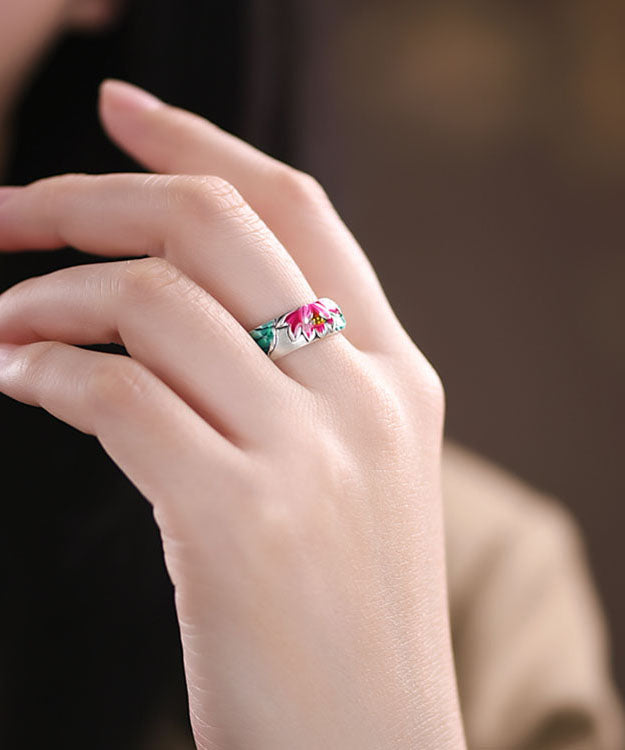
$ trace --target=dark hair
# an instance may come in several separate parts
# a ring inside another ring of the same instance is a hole
[[[160,538],[149,504],[109,458],[94,437],[78,432],[39,408],[23,405],[0,394],[0,418],[3,429],[3,518],[0,547],[4,559],[0,745],[11,749],[43,747],[140,748],[157,713],[167,713],[188,732],[186,693],[172,587],[164,566]],[[119,77],[142,85],[168,101],[201,114],[281,158],[289,159],[288,122],[291,64],[287,64],[294,38],[289,3],[197,0],[133,0],[116,27],[98,35],[66,38],[51,52],[20,103],[17,135],[7,181],[14,185],[66,171],[101,172],[133,170],[140,168],[106,139],[96,118],[97,85],[103,77]],[[69,265],[105,260],[69,249],[0,255],[0,283],[5,288],[24,278]]]

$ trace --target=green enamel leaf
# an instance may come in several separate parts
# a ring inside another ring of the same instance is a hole
[[[250,334],[263,350],[266,353],[268,353],[274,340],[274,328],[273,323],[268,323],[252,330]]]

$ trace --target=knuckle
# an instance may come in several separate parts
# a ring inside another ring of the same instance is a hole
[[[445,391],[442,380],[437,371],[425,356],[419,352],[417,363],[413,366],[410,376],[407,381],[413,384],[414,399],[417,406],[419,420],[434,427],[441,428],[444,421],[446,408],[446,400]]]
[[[89,175],[85,173],[73,172],[53,176],[40,178],[32,182],[31,185],[35,190],[44,190],[49,187],[53,187],[55,192],[67,190],[71,189],[75,186],[77,182],[88,180],[89,178],[93,179],[93,175]]]
[[[440,375],[428,359],[416,346],[413,341],[409,339],[408,346],[383,358],[383,368],[388,379],[390,373],[406,396],[407,403],[413,405],[416,410],[417,417],[421,419],[431,415],[437,422],[443,422],[446,408],[446,398],[444,386]]]
[[[254,520],[255,531],[264,544],[274,549],[282,548],[291,538],[295,531],[295,513],[290,505],[277,497],[272,498],[265,498],[263,502],[257,504]]]
[[[268,563],[272,562],[278,567],[289,566],[299,558],[313,542],[319,519],[322,515],[320,506],[313,507],[313,503],[293,502],[294,498],[289,498],[290,502],[282,495],[275,495],[271,497],[265,497],[263,503],[258,503],[252,516],[253,523],[249,531],[254,540],[254,548]]]
[[[87,376],[85,382],[85,396],[92,407],[108,410],[112,408],[125,408],[141,399],[145,398],[151,386],[149,375],[142,365],[128,357],[106,355],[102,363],[94,367]]]
[[[248,531],[267,558],[281,564],[287,564],[294,561],[308,549],[319,548],[329,529],[336,523],[339,512],[336,503],[336,497],[356,497],[358,493],[353,490],[359,481],[355,462],[343,455],[337,441],[328,434],[328,439],[303,445],[303,456],[300,450],[285,452],[282,457],[291,468],[288,477],[276,477],[275,467],[270,464],[269,471],[270,475],[261,483],[263,488],[261,495],[256,494],[248,515]],[[311,477],[310,465],[317,469]]]
[[[343,392],[346,399],[353,405],[353,409],[349,409],[350,428],[373,437],[376,444],[390,445],[394,439],[402,439],[414,429],[412,403],[412,394],[408,394],[404,388],[383,369],[367,358],[354,358],[349,367],[343,373]]]
[[[258,563],[259,556],[269,559],[278,556],[283,559],[285,555],[294,529],[293,524],[294,516],[293,509],[284,499],[287,493],[278,491],[276,487],[275,470],[271,471],[264,460],[256,460],[253,471],[239,472],[236,478],[236,496],[239,500],[231,509],[235,514],[235,522],[228,525],[229,543],[233,553],[239,557],[241,562],[251,556],[249,562],[255,567]]]
[[[165,291],[182,283],[185,278],[182,271],[177,267],[162,257],[149,257],[144,259],[126,261],[122,266],[118,280],[118,293],[124,297],[141,302],[149,301],[156,295],[161,295]]]
[[[39,381],[48,369],[52,359],[57,356],[59,349],[63,347],[62,343],[54,341],[42,341],[31,343],[25,346],[22,353],[19,365],[20,375],[30,382]]]
[[[324,189],[318,181],[312,175],[286,165],[280,167],[275,174],[278,194],[282,196],[290,203],[308,208],[321,207],[328,203],[328,198]]]
[[[373,383],[369,383],[368,390],[368,399],[373,409],[372,414],[375,418],[378,429],[382,430],[385,435],[402,435],[410,425],[410,414],[401,395],[393,385],[376,378]]]
[[[444,386],[441,377],[435,368],[428,362],[424,370],[422,377],[422,387],[424,396],[432,411],[440,416],[444,415],[446,404],[446,398]]]
[[[170,179],[168,184],[169,200],[170,204],[180,206],[194,217],[205,219],[211,216],[240,210],[247,205],[242,196],[233,185],[221,177],[212,175],[201,176],[195,175],[179,175]]]
[[[48,220],[54,220],[58,212],[58,207],[62,201],[76,189],[78,183],[89,179],[89,175],[82,173],[66,173],[64,174],[51,176],[38,179],[32,182],[27,188],[33,190],[42,213]]]

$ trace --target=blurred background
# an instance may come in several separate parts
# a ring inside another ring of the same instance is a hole
[[[620,0],[471,0],[342,2],[322,2],[324,12],[302,9],[299,16],[307,31],[307,63],[297,76],[299,152],[294,160],[323,182],[338,209],[368,253],[402,322],[442,376],[447,392],[447,434],[491,458],[564,502],[585,531],[590,561],[611,626],[616,670],[621,689],[625,688],[625,607],[622,578],[625,485],[623,431],[625,419],[625,225],[625,3]]]

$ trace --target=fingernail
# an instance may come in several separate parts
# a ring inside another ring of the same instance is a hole
[[[19,190],[19,187],[5,186],[0,186],[0,205],[9,198]]]
[[[6,363],[8,362],[12,354],[19,346],[18,344],[6,343],[0,343],[0,369]]]
[[[143,112],[153,110],[161,106],[163,102],[155,96],[141,88],[129,83],[115,79],[106,79],[101,85],[101,94],[106,97],[108,105],[130,112]]]

